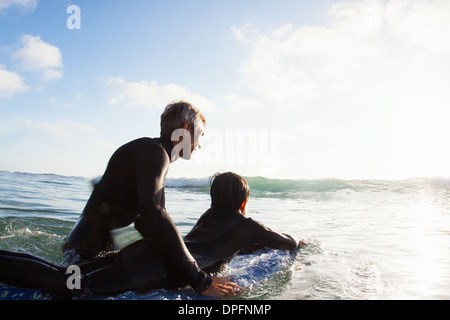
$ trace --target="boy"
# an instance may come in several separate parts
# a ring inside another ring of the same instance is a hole
[[[302,242],[298,243],[291,236],[275,232],[250,218],[245,217],[249,194],[249,187],[246,181],[240,176],[231,172],[227,172],[214,175],[211,180],[211,208],[204,213],[190,232],[184,238],[185,244],[201,268],[205,271],[210,273],[219,271],[237,254],[243,249],[247,252],[265,247],[283,250],[293,250],[300,244],[306,244]]]

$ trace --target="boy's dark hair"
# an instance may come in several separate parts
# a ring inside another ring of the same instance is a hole
[[[230,210],[237,211],[241,208],[242,203],[248,199],[249,195],[249,187],[247,182],[240,176],[232,172],[227,172],[223,173],[217,173],[211,177],[210,183],[211,185],[210,191],[211,199],[211,206]]]

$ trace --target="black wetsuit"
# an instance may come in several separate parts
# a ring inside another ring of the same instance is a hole
[[[238,253],[249,248],[255,249],[263,247],[285,250],[291,250],[297,248],[297,242],[290,236],[274,232],[261,224],[236,212],[212,208],[203,214],[195,226],[185,237],[186,245],[197,260],[199,266],[207,272],[217,272]],[[100,295],[112,295],[131,290],[139,292],[143,292],[158,288],[175,288],[187,285],[185,278],[170,271],[156,253],[158,251],[150,240],[144,239],[131,244],[116,254],[79,264],[81,272],[84,276],[82,286],[88,288],[92,293]],[[30,288],[36,288],[60,294],[71,294],[66,285],[65,268],[55,265],[33,256],[19,253],[12,253],[0,250],[0,281],[12,285]]]
[[[291,250],[297,248],[297,241],[288,235],[275,232],[266,227],[260,223],[237,212],[213,207],[206,211],[200,218],[197,223],[193,228],[184,238],[185,243],[191,253],[194,257],[201,268],[209,273],[219,271],[238,253],[247,253],[265,247],[284,250]]]
[[[201,270],[187,249],[172,220],[165,210],[164,180],[168,171],[173,144],[167,137],[163,136],[159,138],[143,138],[132,141],[122,146],[112,155],[102,179],[96,184],[80,218],[69,235],[63,249],[66,253],[70,252],[72,257],[74,250],[82,260],[65,261],[66,265],[94,259],[101,251],[108,251],[113,249],[111,230],[127,226],[134,222],[135,227],[142,235],[146,239],[153,243],[153,253],[166,267],[170,274],[175,274],[192,287],[200,292],[208,287],[211,282],[211,278]]]

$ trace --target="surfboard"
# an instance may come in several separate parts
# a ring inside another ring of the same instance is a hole
[[[231,277],[231,281],[236,283],[245,289],[250,289],[254,286],[273,277],[281,272],[288,270],[294,261],[300,249],[293,250],[288,252],[279,250],[269,249],[264,249],[250,254],[240,255],[236,256],[219,276]],[[130,291],[111,297],[84,297],[81,299],[98,300],[106,299],[111,300],[204,300],[213,299],[195,293],[192,289],[187,288],[175,291],[171,291],[163,289],[154,290],[144,293],[138,293]],[[43,293],[39,290],[19,288],[13,287],[0,283],[0,300],[36,300],[51,299],[50,295]]]
[[[5,284],[0,283],[0,300],[41,300],[45,299],[46,295],[39,290],[30,289],[13,287]]]

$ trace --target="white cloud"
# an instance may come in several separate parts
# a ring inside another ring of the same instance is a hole
[[[12,6],[18,6],[30,11],[32,11],[37,7],[38,1],[36,0],[0,0],[0,11],[8,8]]]
[[[101,139],[98,139],[94,141],[95,146],[108,150],[113,150],[118,148],[118,145],[114,143],[109,142]]]
[[[338,175],[350,177],[355,173],[364,174],[366,167],[376,171],[389,161],[389,157],[396,158],[396,165],[391,168],[393,172],[402,167],[411,171],[433,165],[416,155],[425,149],[428,155],[434,153],[441,163],[450,161],[450,153],[437,146],[431,151],[430,141],[442,141],[442,137],[450,135],[450,130],[440,119],[448,119],[449,113],[446,106],[450,105],[450,63],[448,59],[450,49],[450,2],[441,0],[365,0],[337,2],[330,7],[328,23],[321,25],[296,25],[289,23],[264,34],[247,24],[240,28],[232,26],[231,31],[240,42],[251,49],[251,55],[241,65],[240,71],[248,87],[256,93],[261,104],[258,116],[266,110],[277,110],[272,117],[283,129],[282,135],[293,137],[290,141],[305,148],[288,148],[296,168],[301,168],[305,164],[322,163],[316,174],[309,172],[313,176],[329,176]],[[408,137],[416,137],[419,127],[422,139],[403,144],[402,153],[392,143],[404,140]],[[416,114],[428,114],[429,110],[433,110],[433,117],[421,117]],[[410,122],[410,110],[414,110],[414,126]],[[227,102],[240,101],[239,97],[230,96]],[[323,160],[335,157],[335,161]],[[439,104],[432,105],[437,100]]]
[[[101,132],[97,129],[91,126],[84,124],[72,121],[62,121],[61,123],[68,128],[69,128],[78,133],[84,134],[90,136],[101,135]]]
[[[95,128],[87,125],[72,121],[66,121],[66,120],[54,122],[42,122],[34,121],[26,119],[21,121],[25,126],[33,130],[47,134],[55,138],[61,139],[65,139],[75,137],[73,136],[79,137],[82,135],[89,137],[101,135],[101,132]]]
[[[245,39],[252,49],[251,57],[242,64],[241,71],[249,86],[261,95],[261,97],[277,104],[279,108],[288,107],[295,108],[309,106],[317,99],[321,102],[331,95],[342,93],[349,93],[375,83],[379,85],[387,84],[387,80],[401,82],[416,76],[430,65],[435,67],[433,59],[427,60],[434,54],[441,58],[447,55],[450,48],[450,42],[445,39],[450,39],[450,2],[446,1],[395,0],[389,1],[366,0],[357,2],[339,2],[331,7],[329,13],[331,21],[329,25],[310,26],[306,25],[295,27],[291,24],[285,25],[268,34],[255,33],[254,28],[247,34],[248,24],[241,28],[232,27],[233,32],[238,40]],[[425,77],[433,77],[429,70],[424,73]],[[418,63],[423,63],[420,68],[416,68]]]
[[[248,23],[240,27],[234,26],[230,27],[234,37],[243,43],[250,41],[251,37],[258,34],[258,30],[254,28],[253,28],[251,23]]]
[[[404,37],[416,50],[422,48],[437,53],[450,51],[450,44],[448,40],[450,32],[450,2],[446,0],[421,1],[401,0],[391,1],[385,8],[385,15],[386,23],[392,32],[396,34],[400,37]]]
[[[4,70],[0,64],[0,99],[5,98],[10,98],[19,93],[26,91],[28,87],[24,82],[23,78],[19,74],[5,70]]]
[[[359,37],[370,36],[382,29],[384,22],[384,4],[377,0],[365,0],[357,2],[351,2],[345,1],[336,3],[330,8],[329,13],[332,19],[332,27],[348,34],[354,35]]]
[[[62,57],[61,53],[58,47],[49,44],[45,42],[38,36],[34,36],[25,34],[21,38],[22,47],[13,53],[13,58],[18,60],[21,68],[26,71],[32,71],[41,73],[43,80],[48,81],[61,78],[63,73],[62,68],[63,68]]]
[[[258,100],[250,98],[243,98],[236,94],[230,94],[224,97],[225,105],[225,110],[233,114],[241,114],[245,113],[246,114],[255,112],[260,105],[260,103]]]
[[[146,82],[148,81],[132,82],[127,82],[120,78],[112,78],[107,81],[107,86],[113,89],[115,91],[108,100],[108,104],[113,105],[122,105],[130,107],[159,108],[164,107],[171,102],[178,100],[185,100],[193,104],[203,112],[212,112],[216,109],[215,104],[206,98],[196,93],[194,93],[185,87],[175,84],[160,85],[156,81]]]
[[[42,122],[38,122],[29,120],[22,120],[22,123],[25,124],[28,128],[39,131],[39,132],[43,132],[57,138],[69,138],[72,136],[72,132],[66,128],[66,127],[61,124],[57,123]]]

